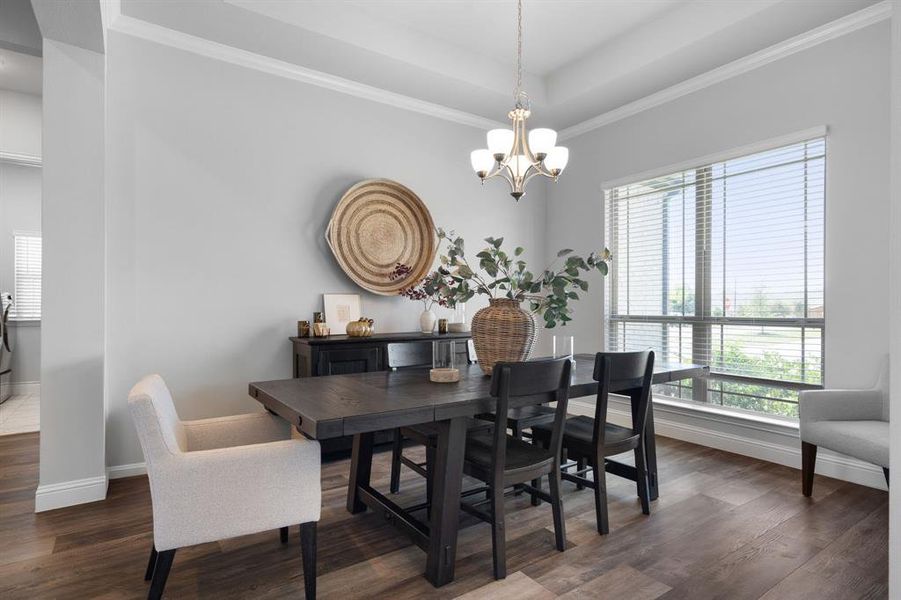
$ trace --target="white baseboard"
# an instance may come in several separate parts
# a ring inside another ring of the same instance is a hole
[[[35,512],[42,512],[106,499],[108,480],[106,475],[96,477],[38,486],[35,496]]]
[[[5,396],[8,392],[12,395],[40,395],[40,382],[11,382],[9,383],[5,383],[0,386],[0,396]]]
[[[142,475],[146,475],[146,463],[142,462],[140,463],[136,463],[112,466],[107,468],[107,477],[110,479],[116,479]]]
[[[795,424],[759,423],[739,415],[709,414],[693,408],[655,402],[655,432],[659,435],[791,467],[800,470],[801,462],[800,440],[797,428]],[[881,467],[822,449],[818,454],[816,468],[818,474],[878,489],[887,489]],[[608,417],[611,422],[627,426],[632,422],[628,401],[611,398],[608,410]],[[570,413],[594,416],[594,403],[574,399],[570,404]]]

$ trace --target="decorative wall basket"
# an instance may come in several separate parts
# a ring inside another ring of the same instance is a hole
[[[486,375],[491,375],[495,362],[505,362],[526,361],[530,356],[536,340],[536,323],[532,314],[521,308],[520,303],[510,299],[500,298],[489,300],[490,305],[477,311],[472,320],[472,338],[478,358],[478,363]]]
[[[392,295],[422,279],[431,270],[437,249],[435,227],[429,211],[416,194],[402,184],[386,179],[364,180],[350,188],[340,200],[333,213],[326,231],[326,239],[341,268],[360,287],[377,294]],[[406,276],[391,281],[388,276],[398,262],[407,265],[412,269]]]

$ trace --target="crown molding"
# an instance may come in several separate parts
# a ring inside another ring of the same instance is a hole
[[[118,2],[110,2],[107,6],[109,13],[109,29],[127,35],[276,76],[309,84],[364,99],[460,124],[481,129],[490,129],[506,125],[481,116],[386,90],[241,49],[202,38],[121,14]]]
[[[110,30],[221,61],[399,108],[479,129],[490,129],[509,125],[485,117],[386,90],[195,36],[121,14],[120,0],[103,0],[104,13]],[[564,141],[669,102],[807,49],[890,18],[892,13],[891,0],[884,0],[876,4],[687,80],[562,130],[557,138]]]
[[[42,157],[38,156],[5,151],[0,150],[0,162],[22,166],[38,167],[42,166]]]
[[[669,102],[797,53],[887,19],[891,18],[892,8],[890,0],[885,0],[881,2],[774,45],[672,86],[562,130],[558,137],[562,140],[570,139],[599,128]]]

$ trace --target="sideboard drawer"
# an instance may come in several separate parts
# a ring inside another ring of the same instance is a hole
[[[371,347],[332,348],[320,350],[316,366],[318,376],[372,372],[382,370],[380,347]]]

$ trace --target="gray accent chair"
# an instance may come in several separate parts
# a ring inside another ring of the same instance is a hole
[[[811,496],[818,446],[881,466],[887,483],[889,483],[889,404],[888,383],[888,361],[886,360],[878,381],[874,387],[864,390],[842,390],[834,389],[801,391],[799,395],[800,427],[800,436],[802,444],[802,491],[805,496]]]
[[[144,580],[152,580],[148,596],[151,600],[161,598],[177,548],[279,528],[282,543],[288,543],[288,526],[300,523],[301,543],[306,599],[316,598],[316,525],[321,513],[320,449],[319,442],[292,438],[290,424],[266,412],[192,421],[179,421],[168,387],[159,375],[150,375],[142,379],[130,392],[128,401],[146,461],[152,499],[153,519],[153,546]]]

